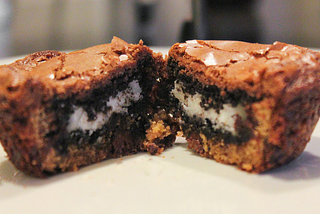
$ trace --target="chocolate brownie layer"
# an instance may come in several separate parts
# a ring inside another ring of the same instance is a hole
[[[300,155],[304,149],[319,118],[320,84],[320,53],[305,48],[278,42],[271,45],[256,44],[232,41],[207,41],[193,40],[186,43],[176,44],[169,50],[168,71],[171,81],[170,87],[173,106],[180,110],[175,115],[181,118],[181,126],[189,146],[202,156],[212,158],[222,163],[233,164],[244,170],[255,172],[261,172],[284,164]]]
[[[110,44],[101,45],[67,54],[55,51],[45,51],[32,54],[9,65],[0,66],[0,132],[1,142],[10,159],[18,169],[35,176],[42,177],[64,171],[75,170],[79,167],[106,159],[135,153],[139,151],[147,151],[152,154],[160,154],[164,148],[171,146],[175,139],[176,126],[171,124],[173,119],[162,110],[162,103],[166,101],[160,89],[165,64],[162,55],[154,53],[141,42],[137,45],[129,44],[115,37]]]

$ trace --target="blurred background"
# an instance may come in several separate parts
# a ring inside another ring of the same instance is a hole
[[[170,46],[174,43],[196,38],[201,39],[210,39],[239,40],[252,42],[269,43],[280,41],[310,47],[320,47],[320,1],[306,0],[285,1],[279,0],[145,0],[5,0],[0,0],[0,57],[24,54],[47,49],[64,50],[80,49],[102,43],[109,43],[113,36],[117,36],[131,43],[136,43],[142,38],[147,45],[154,46]]]

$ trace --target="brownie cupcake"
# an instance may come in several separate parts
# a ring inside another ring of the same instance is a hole
[[[162,104],[167,102],[162,94],[161,88],[165,65],[162,54],[154,52],[143,44],[141,40],[139,44],[129,44],[118,38],[114,38],[111,43],[92,47],[69,53],[64,53],[56,51],[45,51],[32,54],[11,64],[0,66],[0,136],[1,142],[10,160],[18,169],[33,176],[42,177],[65,171],[76,170],[80,167],[101,161],[108,158],[113,158],[131,154],[141,151],[147,151],[152,154],[159,154],[166,148],[173,145],[177,128],[172,117],[163,110]]]
[[[318,121],[320,107],[320,53],[300,47],[279,42],[269,45],[232,41],[209,41],[193,40],[185,43],[179,43],[172,46],[169,52],[168,61],[168,75],[171,80],[168,86],[171,98],[171,108],[176,108],[175,116],[181,119],[182,130],[188,142],[188,147],[194,150],[202,156],[210,158],[222,163],[237,165],[241,169],[252,172],[262,172],[289,162],[301,154],[310,138],[313,130]]]

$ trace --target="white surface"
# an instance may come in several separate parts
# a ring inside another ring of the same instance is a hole
[[[76,172],[60,174],[46,179],[31,178],[16,170],[7,159],[5,153],[0,146],[0,213],[125,213],[162,213],[284,213],[320,213],[320,126],[318,125],[306,149],[300,157],[287,165],[263,174],[251,174],[238,170],[232,166],[223,165],[211,160],[200,157],[186,148],[186,144],[177,143],[174,147],[165,151],[159,156],[151,156],[145,153],[109,160],[83,168]],[[4,64],[4,59],[0,64]]]

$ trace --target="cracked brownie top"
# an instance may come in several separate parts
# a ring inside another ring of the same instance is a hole
[[[144,57],[146,54],[153,55],[162,59],[162,55],[154,53],[144,45],[141,40],[139,44],[129,44],[120,39],[115,37],[110,44],[105,44],[92,47],[83,50],[67,53],[55,51],[47,51],[37,52],[28,56],[9,65],[4,65],[0,66],[0,86],[1,94],[16,92],[20,90],[22,85],[26,84],[28,81],[45,83],[45,86],[47,94],[58,94],[62,96],[67,96],[71,93],[76,94],[83,89],[94,89],[96,85],[103,85],[108,83],[111,78],[122,75],[119,71],[125,71],[136,64],[138,59]]]
[[[320,59],[320,53],[309,49],[293,45],[277,42],[270,45],[249,43],[236,41],[213,41],[191,40],[184,43],[177,43],[169,50],[169,57],[179,61],[179,66],[182,68],[180,72],[195,77],[205,84],[219,86],[217,87],[231,91],[237,89],[244,90],[251,96],[261,97],[262,96],[274,96],[281,95],[281,91],[290,85],[294,87],[301,87],[301,84],[311,84],[319,81]]]

